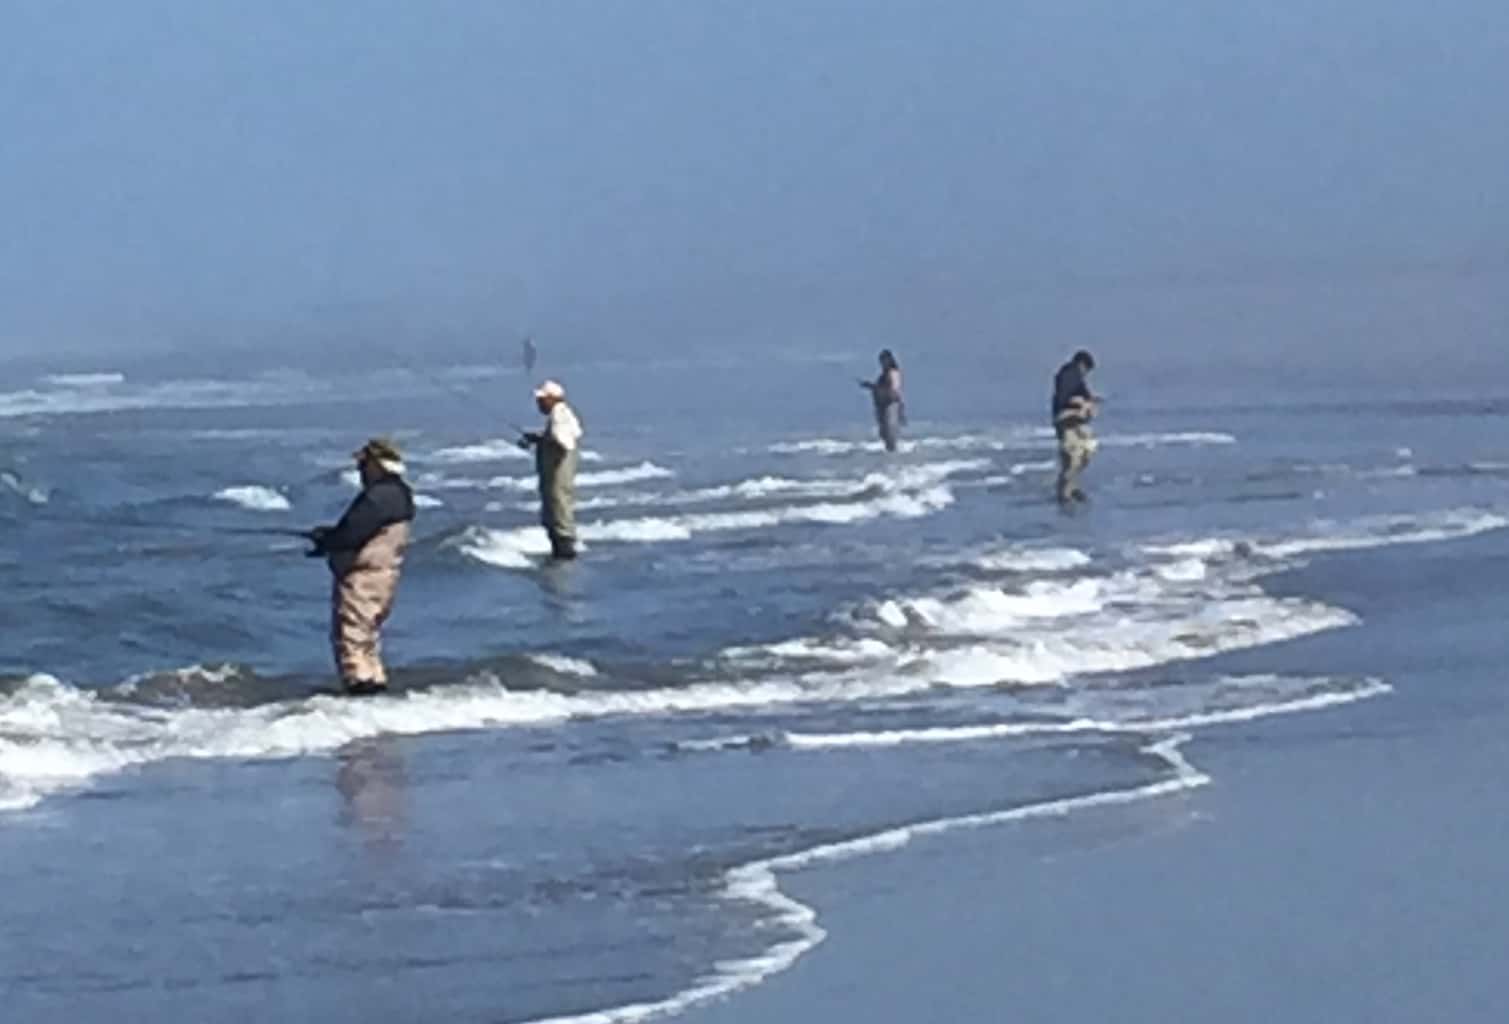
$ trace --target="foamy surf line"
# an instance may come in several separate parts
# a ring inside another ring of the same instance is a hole
[[[915,519],[936,513],[954,503],[953,493],[948,487],[939,486],[917,493],[894,493],[866,502],[830,502],[743,511],[715,512],[668,517],[647,517],[602,521],[581,525],[578,535],[589,543],[632,543],[645,544],[687,541],[699,534],[768,529],[789,524],[850,525],[882,518]],[[507,530],[471,526],[451,544],[472,560],[499,568],[516,569],[533,568],[535,561],[549,554],[549,542],[539,527],[524,527]]]
[[[60,378],[43,383],[51,386],[0,393],[0,419],[40,415],[78,415],[141,410],[235,408],[288,406],[328,397],[333,391],[329,384],[309,378],[292,379],[282,376],[265,376],[242,379],[169,380],[135,386],[119,375],[82,375],[70,383]]]
[[[520,447],[516,438],[495,438],[468,444],[439,448],[425,455],[418,455],[415,461],[460,465],[511,460],[532,460],[533,455]],[[579,455],[583,462],[601,462],[603,457],[596,451],[585,450]]]
[[[1370,549],[1405,544],[1421,544],[1463,539],[1509,527],[1509,517],[1483,509],[1455,508],[1426,513],[1366,518],[1348,523],[1321,520],[1312,524],[1307,536],[1249,539],[1225,536],[1163,544],[1144,544],[1141,552],[1158,557],[1227,560],[1256,555],[1276,559],[1286,559],[1307,554]]]
[[[50,676],[36,675],[0,705],[0,805],[33,806],[44,797],[132,767],[172,760],[278,760],[329,753],[353,741],[380,735],[419,735],[487,729],[553,726],[574,720],[763,709],[901,695],[927,686],[914,680],[819,674],[806,679],[745,683],[702,682],[682,687],[569,694],[550,691],[511,691],[488,672],[435,690],[352,701],[345,697],[323,696],[250,708],[160,708],[102,700],[93,692],[70,687]],[[564,675],[590,679],[598,670],[588,661],[538,653],[530,659]],[[215,670],[187,669],[180,671],[215,678]]]
[[[123,373],[111,371],[103,372],[50,374],[43,378],[44,383],[52,387],[82,389],[107,387],[125,383],[126,378]]]
[[[1364,679],[1353,688],[1223,710],[1155,718],[1133,718],[1122,721],[1082,718],[1061,722],[988,723],[979,725],[833,734],[786,733],[780,738],[784,744],[795,750],[827,750],[892,747],[915,744],[964,743],[1018,737],[1085,734],[1161,733],[1250,722],[1274,716],[1321,710],[1359,702],[1390,693],[1393,687],[1378,679]]]
[[[961,474],[989,469],[990,461],[982,459],[969,459],[906,466],[854,476],[825,476],[802,478],[765,475],[728,483],[686,490],[646,491],[591,496],[577,501],[577,512],[640,506],[651,508],[672,508],[739,501],[760,502],[780,499],[795,500],[850,500],[925,489],[947,481],[953,486],[968,486],[968,482],[955,482],[952,478]],[[512,507],[529,512],[537,507],[537,502],[522,501]]]
[[[1312,602],[1273,598],[1254,587],[1206,586],[1202,573],[1163,573],[1148,567],[1097,579],[1033,583],[1015,595],[992,587],[970,587],[945,597],[900,598],[873,604],[859,621],[872,635],[798,640],[725,652],[732,662],[773,660],[780,677],[761,681],[710,682],[644,691],[563,694],[546,691],[512,692],[487,675],[446,688],[353,704],[335,697],[249,710],[180,709],[176,711],[123,707],[40,675],[0,704],[0,774],[10,786],[0,796],[14,806],[18,789],[45,792],[136,764],[175,758],[279,758],[326,752],[345,743],[380,733],[403,735],[484,728],[554,724],[574,718],[745,709],[895,697],[934,689],[1056,684],[1077,675],[1150,667],[1283,640],[1356,622],[1351,613]],[[567,674],[589,675],[596,670],[586,662],[559,662],[541,654],[536,660]],[[985,638],[961,647],[953,638],[963,634]],[[1146,609],[1134,622],[1124,611],[1130,605]]]
[[[448,476],[438,473],[422,473],[416,479],[417,485],[438,490],[473,490],[488,491],[497,490],[527,493],[536,490],[539,485],[537,476],[496,476],[481,478]],[[676,476],[673,470],[647,461],[632,466],[579,473],[576,479],[577,486],[586,488],[617,485],[667,479]]]
[[[1054,432],[1048,428],[1021,427],[999,435],[967,434],[952,436],[928,436],[900,441],[898,449],[902,454],[925,450],[980,451],[999,452],[1039,448],[1056,443]],[[1215,446],[1235,445],[1239,441],[1233,434],[1217,431],[1175,431],[1158,433],[1121,434],[1111,433],[1098,438],[1100,445],[1115,447]],[[854,440],[830,437],[780,442],[767,446],[766,452],[778,455],[802,455],[837,457],[866,453],[884,453],[884,445],[879,440]]]
[[[495,728],[528,728],[610,717],[763,710],[903,697],[945,686],[989,685],[992,677],[952,681],[945,666],[922,675],[869,666],[780,677],[761,682],[703,682],[681,687],[569,694],[550,691],[511,691],[488,673],[445,688],[354,702],[338,697],[318,697],[245,709],[161,708],[120,704],[38,675],[0,705],[0,803],[32,805],[43,797],[131,767],[175,759],[275,760],[328,753],[350,742],[378,735],[417,735]],[[1222,709],[1191,715],[1120,722],[1012,723],[990,727],[995,738],[1033,733],[1186,728],[1252,715],[1311,709],[1356,698],[1334,693],[1266,703],[1276,710]],[[793,734],[787,741],[792,747],[850,744],[892,745],[930,741],[929,732],[837,738]],[[565,675],[590,679],[598,670],[589,662],[541,653],[530,659]],[[935,741],[983,738],[988,734],[939,733]],[[870,641],[858,653],[871,658],[880,646]],[[214,679],[214,670],[182,669]],[[823,653],[804,643],[796,653]]]
[[[815,908],[788,896],[779,886],[779,875],[819,865],[832,864],[904,848],[915,841],[965,829],[975,829],[1053,817],[1169,796],[1204,786],[1211,780],[1185,760],[1179,748],[1188,737],[1175,735],[1145,748],[1146,753],[1162,758],[1174,774],[1171,778],[1127,789],[1108,790],[997,811],[917,822],[735,867],[725,873],[721,896],[727,901],[758,905],[768,911],[767,925],[784,928],[792,936],[775,943],[757,956],[722,962],[688,988],[663,1000],[624,1005],[586,1013],[535,1019],[528,1024],[628,1024],[681,1014],[703,1004],[752,988],[785,971],[827,938]]]

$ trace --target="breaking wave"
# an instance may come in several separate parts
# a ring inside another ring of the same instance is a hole
[[[1257,557],[1278,560],[1331,551],[1360,550],[1400,544],[1421,544],[1465,538],[1509,526],[1509,517],[1480,509],[1464,508],[1427,513],[1369,517],[1346,523],[1324,520],[1315,521],[1303,535],[1271,538],[1222,536],[1142,546],[1146,553],[1163,557],[1231,560]]]
[[[730,501],[756,502],[783,499],[839,500],[925,489],[965,473],[987,469],[989,461],[976,459],[933,463],[870,473],[857,477],[832,477],[798,478],[775,476],[754,477],[733,483],[679,491],[651,491],[590,496],[578,502],[579,511],[647,506],[664,507],[681,507]],[[532,509],[533,503],[520,503],[519,508]]]
[[[482,478],[446,476],[442,474],[426,473],[417,477],[417,484],[432,489],[468,490],[504,490],[520,492],[532,492],[538,488],[538,479],[535,475],[497,476]],[[580,487],[600,487],[672,478],[675,472],[647,460],[634,466],[578,473],[576,481]]]
[[[517,438],[495,438],[469,444],[445,447],[436,450],[422,457],[422,461],[444,464],[462,465],[513,460],[533,460],[533,455],[518,446]],[[599,462],[603,457],[595,451],[583,450],[580,457],[583,462]]]
[[[928,450],[981,451],[1000,452],[1042,447],[1054,443],[1055,435],[1051,429],[1022,426],[997,434],[965,434],[950,436],[933,436],[903,440],[898,447],[902,454]],[[1112,433],[1098,438],[1101,445],[1116,447],[1204,446],[1237,444],[1237,438],[1229,433],[1210,431],[1181,431],[1175,432],[1127,434]],[[769,453],[781,455],[811,455],[835,457],[866,453],[877,454],[885,452],[879,440],[856,440],[840,438],[812,438],[802,440],[778,442],[767,447]]]
[[[760,509],[600,521],[579,526],[579,537],[588,542],[619,543],[655,543],[685,541],[698,534],[767,529],[788,524],[846,525],[886,517],[907,519],[924,517],[953,504],[953,493],[946,487],[937,487],[918,493],[897,493],[862,502],[833,502]],[[529,568],[550,551],[544,532],[536,526],[505,529],[471,526],[451,544],[468,557],[488,565],[513,569]]]
[[[108,387],[125,383],[126,377],[123,373],[108,371],[102,372],[62,374],[51,374],[43,378],[44,383],[52,387],[78,389],[99,388]]]
[[[138,385],[105,374],[88,383],[63,383],[61,377],[48,380],[45,387],[0,393],[0,418],[40,415],[61,415],[160,409],[199,409],[289,405],[329,398],[334,392],[332,384],[297,375],[278,373],[242,379],[169,380]]]
[[[213,495],[214,500],[231,504],[253,511],[291,511],[291,505],[287,497],[272,488],[256,485],[228,487],[217,492]]]
[[[428,461],[445,464],[461,464],[482,463],[506,460],[522,460],[531,458],[529,453],[519,448],[514,439],[494,439],[472,444],[438,449],[427,456]]]

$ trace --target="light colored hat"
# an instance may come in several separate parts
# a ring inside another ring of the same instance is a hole
[[[564,387],[555,380],[546,380],[535,390],[535,399],[563,399],[567,396]]]
[[[386,438],[377,437],[369,440],[352,455],[359,460],[372,460],[391,474],[400,475],[405,471],[400,449],[394,442]]]

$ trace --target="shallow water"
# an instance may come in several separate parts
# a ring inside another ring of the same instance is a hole
[[[835,405],[808,379],[779,397],[706,387],[729,369],[691,359],[629,395],[612,387],[621,367],[581,367],[573,377],[591,449],[581,480],[584,560],[545,567],[527,460],[508,444],[503,395],[523,382],[463,368],[381,372],[355,383],[288,373],[193,383],[111,376],[40,379],[0,397],[4,592],[0,592],[0,879],[12,897],[0,925],[0,978],[19,1019],[234,1018],[267,1007],[307,1019],[637,1019],[755,984],[823,939],[820,925],[778,888],[781,871],[907,841],[914,833],[1169,794],[1207,781],[1178,740],[1209,725],[1388,697],[1391,667],[1358,652],[1355,674],[1308,674],[1281,656],[1284,641],[1354,628],[1358,610],[1308,591],[1293,570],[1323,552],[1351,552],[1330,571],[1365,578],[1369,557],[1503,529],[1509,485],[1504,403],[1354,395],[1335,405],[1219,411],[1108,405],[1086,507],[1064,516],[1051,502],[1053,441],[1027,407],[1000,416],[917,417],[900,454],[888,458],[867,433],[863,395]],[[424,507],[387,645],[397,693],[361,702],[329,696],[324,569],[290,540],[228,531],[329,521],[352,495],[347,453],[376,431],[401,439]],[[1451,580],[1421,579],[1419,602]]]

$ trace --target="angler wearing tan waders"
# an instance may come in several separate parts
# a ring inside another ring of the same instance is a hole
[[[1093,357],[1088,351],[1080,350],[1059,369],[1055,377],[1052,404],[1053,423],[1058,442],[1060,467],[1057,485],[1057,498],[1062,505],[1086,499],[1078,484],[1079,475],[1088,464],[1098,446],[1089,425],[1095,415],[1097,403],[1087,384],[1086,375],[1096,367]]]
[[[402,476],[404,469],[399,448],[385,439],[372,439],[354,454],[363,489],[335,526],[318,528],[309,533],[313,546],[308,555],[326,559],[333,577],[331,639],[335,660],[347,694],[368,695],[386,690],[387,676],[380,655],[380,630],[392,610],[415,510],[412,493]]]

